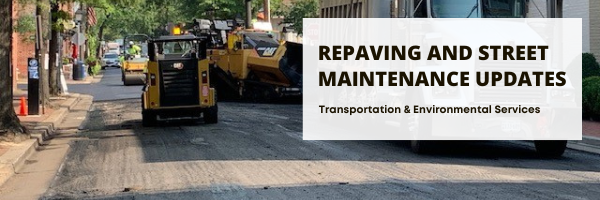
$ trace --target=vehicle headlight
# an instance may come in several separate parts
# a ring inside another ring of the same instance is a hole
[[[550,96],[552,100],[563,101],[574,101],[574,93],[575,91],[570,89],[564,90],[566,89],[552,89],[550,92]]]
[[[437,86],[432,88],[432,94],[433,98],[456,98],[460,97],[460,91],[458,87],[456,86]]]

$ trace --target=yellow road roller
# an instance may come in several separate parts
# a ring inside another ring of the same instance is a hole
[[[124,50],[124,60],[122,64],[122,81],[124,85],[140,85],[144,84],[145,76],[144,74],[147,66],[148,60],[148,44],[149,36],[141,34],[135,35],[129,35],[124,38],[124,45],[126,46]]]

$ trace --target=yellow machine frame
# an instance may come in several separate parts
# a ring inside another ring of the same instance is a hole
[[[186,58],[158,59],[156,54],[150,56],[146,74],[146,84],[143,90],[142,97],[142,119],[144,126],[151,126],[157,123],[158,117],[161,119],[184,118],[193,118],[200,117],[200,113],[203,113],[205,123],[217,123],[218,118],[217,114],[218,110],[217,106],[215,89],[210,87],[209,65],[209,61],[205,55],[194,54],[190,54],[190,59]],[[189,90],[191,85],[193,93],[197,93],[198,101],[185,102],[184,100],[174,102],[173,97],[165,97],[166,94],[161,96],[161,92],[171,91],[171,94],[190,94],[189,91],[177,91],[178,87],[167,89],[167,81],[173,84],[181,84],[172,82],[182,77],[190,78],[188,74],[192,67],[197,67],[197,73],[193,79],[199,81],[184,88]],[[194,36],[189,37],[179,36],[168,36],[167,39],[161,39],[155,41],[157,42],[186,41],[192,41],[197,42],[198,38]],[[163,80],[164,75],[173,73],[185,73],[177,75],[169,75],[171,78]],[[151,41],[149,51],[154,53],[155,42]],[[195,66],[189,65],[191,60],[198,60]],[[172,100],[171,103],[161,102],[168,99]],[[158,65],[163,62],[163,66]],[[200,49],[202,45],[198,45]]]

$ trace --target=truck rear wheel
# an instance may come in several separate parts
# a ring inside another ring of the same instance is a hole
[[[566,149],[567,141],[565,140],[547,140],[543,141],[534,141],[537,153],[542,156],[547,157],[559,157],[563,155]]]
[[[432,118],[431,114],[423,113],[415,113],[411,113],[403,119],[405,121],[406,131],[416,140],[411,140],[411,148],[412,152],[419,154],[425,154],[431,151],[433,141],[419,140],[417,139],[425,137],[430,137],[432,133]],[[406,105],[416,105],[423,101],[422,91],[413,91],[407,96]]]
[[[147,111],[143,110],[145,111],[142,111],[142,125],[145,127],[151,127],[156,125],[157,121],[156,117],[158,116],[154,113]]]
[[[418,154],[424,154],[431,150],[431,141],[419,140],[411,140],[411,144],[410,142],[412,152]]]
[[[204,122],[208,124],[214,124],[218,123],[218,107],[216,103],[215,105],[206,109],[203,114]]]

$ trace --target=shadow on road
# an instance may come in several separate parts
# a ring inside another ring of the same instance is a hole
[[[107,110],[98,104],[88,117],[90,122],[87,126],[88,132],[82,135],[96,139],[107,139],[107,143],[119,140],[133,140],[137,145],[129,148],[141,148],[144,161],[150,163],[190,161],[241,160],[311,160],[356,161],[446,164],[485,166],[511,168],[565,170],[600,172],[600,156],[568,150],[563,158],[555,159],[545,159],[537,156],[533,146],[504,141],[484,142],[470,142],[450,141],[437,143],[429,155],[417,155],[411,152],[408,142],[404,141],[308,141],[302,140],[302,106],[297,106],[270,104],[245,104],[224,102],[220,104],[220,122],[216,124],[206,124],[193,121],[176,121],[164,123],[157,127],[142,127],[139,100],[132,99],[121,101],[107,101],[102,104],[114,104],[113,108]],[[112,149],[97,149],[101,151],[115,151]],[[86,140],[78,141],[86,144]],[[83,144],[75,146],[87,146]]]
[[[444,199],[451,197],[458,199],[521,199],[525,197],[540,199],[594,199],[600,195],[599,183],[508,183],[486,182],[438,182],[428,183],[397,180],[386,180],[385,183],[368,183],[336,182],[324,185],[298,186],[260,186],[248,187],[232,184],[208,186],[204,188],[191,188],[183,190],[165,191],[146,191],[142,188],[125,188],[121,191],[111,191],[112,195],[95,194],[99,191],[86,191],[79,194],[85,196],[95,195],[90,199],[114,200],[127,199],[373,199]],[[73,195],[58,196],[50,196],[46,199],[54,199],[69,198]]]
[[[284,199],[348,199],[396,199],[400,198],[417,199],[475,198],[502,199],[593,199],[600,195],[600,184],[597,178],[600,171],[600,156],[569,150],[562,159],[543,159],[536,156],[533,147],[510,142],[446,142],[437,144],[430,155],[413,155],[406,141],[302,141],[302,106],[297,105],[220,103],[219,124],[180,122],[168,123],[158,127],[142,127],[139,100],[95,102],[85,130],[79,134],[81,139],[74,140],[58,177],[46,196],[50,199],[91,197],[97,199]]]

